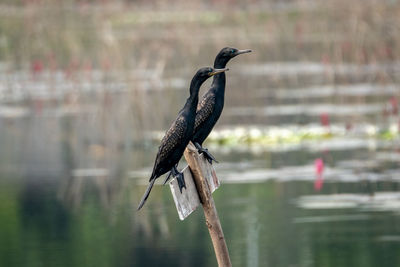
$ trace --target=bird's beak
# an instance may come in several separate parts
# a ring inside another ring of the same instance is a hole
[[[220,69],[213,69],[215,70],[211,72],[210,71],[209,76],[211,76],[224,72],[229,70],[229,68],[224,68]]]
[[[253,51],[251,49],[247,49],[245,50],[238,50],[236,53],[236,55],[244,54],[245,53],[249,53]]]

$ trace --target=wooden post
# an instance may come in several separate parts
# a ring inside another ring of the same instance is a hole
[[[221,225],[210,189],[210,187],[205,176],[207,165],[206,161],[197,151],[196,147],[190,142],[185,151],[184,155],[187,162],[193,175],[194,180],[204,211],[206,222],[212,241],[218,264],[220,267],[231,266],[231,263],[228,250]]]

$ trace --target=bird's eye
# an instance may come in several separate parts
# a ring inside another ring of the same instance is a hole
[[[236,51],[233,49],[232,48],[231,53],[234,53]]]

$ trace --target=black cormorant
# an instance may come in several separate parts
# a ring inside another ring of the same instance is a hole
[[[221,73],[214,76],[211,88],[206,92],[198,106],[195,121],[195,128],[193,138],[191,139],[200,153],[202,153],[211,164],[213,160],[217,162],[213,156],[209,153],[207,149],[202,147],[204,141],[210,133],[213,127],[214,127],[222,112],[224,104],[224,97],[226,81],[226,77],[225,73]],[[251,52],[251,50],[240,50],[233,48],[225,47],[217,55],[214,62],[214,68],[225,68],[230,59],[238,55]]]
[[[143,206],[148,197],[156,179],[170,170],[173,176],[177,176],[178,183],[181,191],[185,184],[183,174],[177,170],[177,165],[186,147],[193,135],[194,125],[196,113],[196,109],[198,102],[198,94],[201,84],[213,75],[229,70],[227,68],[217,69],[206,67],[198,70],[194,77],[192,79],[190,86],[190,95],[183,108],[179,112],[177,117],[163,138],[156,157],[155,162],[151,176],[149,180],[150,183],[138,207],[138,211]],[[169,175],[166,180],[167,182]]]

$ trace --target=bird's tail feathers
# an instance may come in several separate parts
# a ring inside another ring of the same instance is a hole
[[[137,209],[138,210],[140,210],[142,208],[146,201],[149,195],[154,184],[156,179],[152,179],[150,182],[150,183],[147,188],[146,191],[143,196],[141,200]]]

